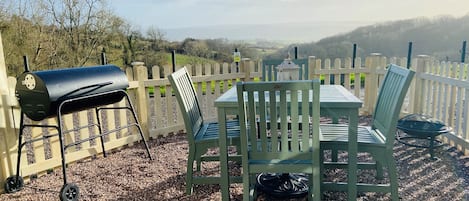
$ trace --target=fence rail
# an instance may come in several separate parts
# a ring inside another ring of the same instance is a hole
[[[440,62],[426,56],[419,56],[412,61],[412,69],[417,72],[406,99],[402,114],[417,113],[429,114],[454,128],[455,133],[444,136],[444,140],[469,155],[468,106],[469,95],[468,68],[465,63],[456,63]],[[170,67],[164,66],[164,71],[160,75],[160,67],[156,66],[148,69],[140,62],[135,62],[132,68],[127,68],[126,72],[130,81],[128,91],[132,101],[135,105],[140,123],[147,138],[156,138],[183,131],[184,125],[177,102],[167,77]],[[364,114],[372,114],[380,82],[383,78],[386,64],[393,63],[403,66],[408,62],[405,58],[386,58],[378,54],[374,54],[365,58],[364,63],[359,57],[354,61],[356,67],[352,67],[352,58],[320,60],[310,56],[302,66],[302,79],[323,78],[325,84],[341,84],[365,102],[360,112]],[[214,106],[214,100],[238,81],[271,80],[265,76],[275,74],[272,63],[245,59],[240,62],[239,68],[234,65],[225,63],[221,64],[190,65],[186,66],[191,74],[199,97],[202,103],[204,118],[215,120],[217,112]],[[17,140],[20,115],[20,109],[14,94],[15,78],[10,77],[7,82],[1,81],[0,85],[5,84],[9,87],[6,92],[2,92],[0,102],[0,184],[2,187],[5,179],[16,172]],[[45,140],[35,142],[24,148],[21,164],[21,175],[27,179],[29,175],[42,174],[51,169],[60,167],[60,148],[57,136]],[[99,138],[67,149],[66,159],[69,163],[102,153],[100,146]],[[135,129],[125,129],[105,137],[105,149],[113,149],[125,146],[129,146],[140,140]],[[65,116],[64,127],[68,130],[72,130],[88,125],[96,119],[94,111],[87,110]],[[104,129],[109,130],[125,126],[131,114],[125,111],[110,111],[101,114],[104,121]],[[65,136],[66,142],[73,142],[94,135],[99,131],[94,128],[68,132]],[[37,137],[53,132],[47,129],[34,128],[27,131],[26,138]],[[39,124],[55,124],[56,120],[51,118],[38,122],[32,122]],[[149,69],[155,79],[148,79]],[[123,106],[124,102],[119,102],[115,106]]]

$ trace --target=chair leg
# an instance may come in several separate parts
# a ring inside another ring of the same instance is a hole
[[[250,193],[252,193],[250,187],[250,176],[248,172],[247,174],[247,169],[245,168],[243,168],[243,172],[242,176],[243,182],[243,201],[253,200],[253,195]]]
[[[397,201],[399,200],[397,176],[397,171],[396,164],[394,159],[391,154],[391,156],[386,158],[388,158],[388,171],[389,173],[391,197],[393,201]]]
[[[309,179],[310,185],[309,183],[308,196],[308,201],[319,201],[323,199],[322,196],[321,190],[320,189],[321,181],[318,182],[319,179],[322,178],[317,172],[321,172],[319,171],[316,172],[316,174],[313,170],[313,174],[310,174]],[[323,173],[319,173],[321,174]]]
[[[383,158],[383,155],[386,155],[386,153],[382,151],[376,151],[374,152],[368,152],[372,155],[371,156],[375,162],[375,166],[376,174],[375,178],[379,180],[385,179],[384,178],[384,166],[388,167],[387,163],[384,159],[388,158]]]
[[[187,163],[186,180],[186,193],[187,195],[191,195],[193,190],[193,167],[195,156],[194,150],[190,149],[189,150],[189,154]]]
[[[314,194],[313,192],[316,187],[314,183],[313,184],[314,178],[313,174],[310,174],[308,178],[309,182],[309,185],[307,197],[308,201],[312,201],[313,199]]]
[[[253,201],[257,199],[258,193],[255,183],[256,183],[256,180],[257,174],[252,174],[250,178],[250,189],[252,189],[250,195],[250,200]]]
[[[322,183],[324,180],[325,174],[324,157],[324,151],[322,148],[320,151],[320,164],[319,162],[320,168],[320,172],[319,177],[320,185],[322,185]],[[324,200],[322,191],[321,190],[320,195],[320,200]]]
[[[196,171],[200,172],[201,170],[201,164],[202,160],[201,162],[201,156],[199,156],[198,158],[197,156],[196,163]]]
[[[331,152],[331,158],[332,162],[337,162],[338,160],[338,150],[336,149],[332,149]]]
[[[255,197],[255,193],[256,195],[255,190],[254,188],[250,188],[249,191],[249,201],[254,201]]]
[[[194,148],[195,150],[194,149],[195,156],[194,154],[194,159],[196,162],[196,171],[201,171],[201,165],[202,159],[202,155],[206,153],[205,152],[201,152],[200,148]]]
[[[384,179],[384,175],[383,172],[384,168],[382,163],[381,160],[375,160],[376,162],[376,179],[380,180]]]
[[[234,156],[232,161],[235,161],[236,163],[236,164],[240,165],[242,164],[241,153],[241,147],[238,145],[236,145],[236,156]],[[230,161],[230,158],[229,159]]]

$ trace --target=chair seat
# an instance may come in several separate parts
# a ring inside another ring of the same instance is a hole
[[[200,129],[197,133],[195,137],[195,142],[199,141],[214,140],[218,142],[219,132],[219,126],[218,122],[211,122],[207,123],[204,123]],[[227,121],[226,125],[227,135],[228,139],[237,138],[241,137],[240,136],[240,128],[239,121],[237,120],[233,120],[231,121]]]
[[[320,137],[321,145],[325,145],[329,142],[335,144],[341,143],[348,144],[348,124],[320,124]],[[357,142],[360,144],[364,144],[378,146],[385,146],[385,140],[384,136],[375,130],[371,129],[371,127],[359,126],[357,130]]]

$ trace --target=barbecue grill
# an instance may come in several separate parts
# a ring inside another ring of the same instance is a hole
[[[39,121],[56,115],[58,106],[66,100],[93,95],[116,90],[125,90],[128,86],[128,82],[125,74],[117,67],[113,65],[98,66],[81,68],[74,68],[33,72],[26,72],[20,75],[16,87],[16,92],[22,111],[31,119],[35,121]],[[107,95],[98,95],[94,98],[81,99],[69,103],[63,106],[62,113],[68,113],[85,109],[113,103],[120,101],[125,96],[121,93],[112,93]]]
[[[140,135],[145,145],[148,156],[151,159],[150,151],[144,137],[133,106],[128,95],[125,90],[128,86],[128,81],[125,73],[116,66],[112,65],[106,65],[87,67],[69,68],[53,70],[30,72],[27,63],[27,59],[25,59],[25,72],[18,77],[16,88],[16,93],[21,109],[21,116],[18,145],[17,168],[16,175],[8,177],[5,183],[5,188],[6,192],[11,193],[16,192],[22,189],[24,184],[22,177],[19,175],[22,147],[27,144],[33,142],[38,141],[58,135],[61,148],[62,166],[64,184],[59,195],[61,200],[78,200],[79,194],[79,188],[74,183],[67,183],[65,157],[65,150],[69,147],[100,137],[101,145],[104,157],[106,157],[106,153],[104,147],[104,136],[122,129],[128,128],[133,126],[137,127]],[[64,133],[67,133],[62,128],[62,115],[92,108],[96,111],[97,123],[91,124],[84,128],[77,128],[81,130],[95,125],[100,133],[91,137],[68,144],[64,144]],[[103,133],[99,115],[101,110],[118,110],[121,109],[129,110],[133,114],[134,122],[126,126]],[[45,135],[22,142],[23,131],[27,127],[40,127],[53,128],[57,130],[57,134]],[[57,117],[57,125],[37,125],[24,123],[24,115],[35,121],[40,121],[46,118],[53,117]],[[121,101],[124,97],[128,103],[126,107],[101,107]]]

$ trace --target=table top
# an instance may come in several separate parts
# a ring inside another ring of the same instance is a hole
[[[359,99],[349,91],[340,85],[320,85],[320,108],[360,108],[362,105],[362,101]],[[237,100],[237,95],[236,86],[234,86],[219,97],[215,101],[215,106],[219,108],[222,107],[229,108],[238,107]]]

